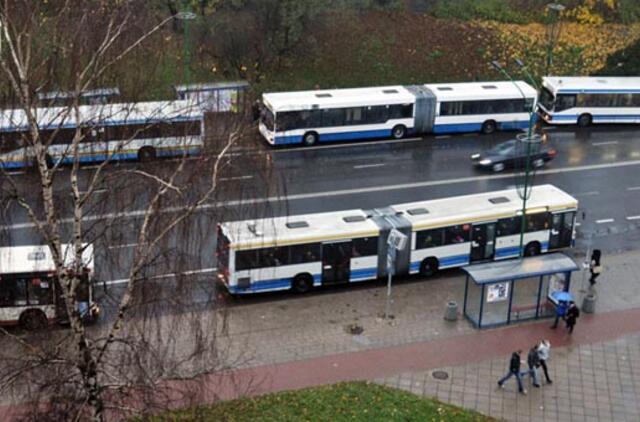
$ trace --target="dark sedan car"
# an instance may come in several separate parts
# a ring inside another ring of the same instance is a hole
[[[494,172],[498,172],[508,168],[525,168],[527,152],[527,146],[519,142],[516,138],[508,141],[501,143],[486,151],[472,155],[471,158],[475,165],[480,168],[493,170]],[[543,166],[549,161],[554,158],[557,153],[555,149],[549,147],[544,145],[531,145],[529,157],[531,168],[538,168]]]

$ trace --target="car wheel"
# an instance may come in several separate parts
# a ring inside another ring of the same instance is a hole
[[[538,158],[538,159],[533,160],[532,164],[534,168],[540,168],[544,166],[544,161],[542,158]]]
[[[504,163],[495,163],[494,165],[493,163],[492,170],[495,172],[500,172],[504,170],[505,168],[505,167]]]

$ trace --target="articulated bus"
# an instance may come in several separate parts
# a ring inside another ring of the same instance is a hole
[[[495,82],[450,83],[418,85],[271,93],[265,93],[262,97],[263,106],[259,126],[260,132],[271,146],[296,144],[311,145],[321,142],[343,141],[384,137],[399,139],[409,134],[466,132],[479,131],[490,134],[496,130],[519,129],[528,127],[538,94],[534,88],[522,81],[501,81]]]
[[[290,289],[299,292],[306,292],[315,286],[357,282],[386,276],[387,239],[392,228],[398,230],[409,238],[405,249],[397,251],[395,274],[419,274],[429,277],[441,269],[459,267],[473,263],[517,257],[520,253],[521,212],[522,202],[516,190],[506,190],[396,205],[372,210],[353,210],[223,223],[218,226],[217,253],[218,278],[233,295]],[[552,185],[535,186],[527,203],[523,249],[524,255],[530,256],[573,246],[575,220],[578,204],[576,199]]]
[[[77,159],[82,163],[110,160],[148,160],[156,157],[177,156],[196,153],[203,147],[204,121],[202,109],[191,101],[164,101],[159,102],[83,105],[79,107],[80,121],[76,121],[75,111],[67,107],[38,108],[33,110],[39,127],[40,142],[48,143],[47,154],[47,164],[70,163]],[[24,110],[17,109],[0,111],[0,168],[19,168],[33,165],[35,155],[33,147],[32,137]],[[71,147],[78,125],[82,126],[82,137],[77,158],[73,153]]]
[[[26,329],[41,329],[53,322],[65,323],[68,318],[56,272],[55,264],[48,246],[30,246],[0,247],[0,325],[19,325]],[[76,295],[78,310],[83,320],[89,323],[98,317],[99,310],[98,306],[93,300],[94,257],[92,245],[83,245],[82,264],[84,271]],[[73,245],[65,244],[61,246],[65,264],[72,268],[74,259]]]
[[[539,106],[539,112],[542,118],[549,124],[576,124],[581,127],[586,127],[592,124],[601,123],[640,123],[640,77],[577,77],[555,76],[543,78]]]

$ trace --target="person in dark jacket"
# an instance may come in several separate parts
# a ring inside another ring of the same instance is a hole
[[[595,249],[592,254],[589,266],[589,270],[591,275],[589,281],[590,285],[592,286],[596,284],[596,280],[602,271],[601,260],[601,252],[599,249]]]
[[[537,347],[539,345],[534,345],[528,353],[527,358],[528,371],[525,371],[522,375],[527,374],[531,377],[532,383],[534,387],[539,388],[540,385],[537,379],[536,369],[540,366],[540,361],[538,352]]]
[[[572,333],[578,317],[580,316],[580,312],[575,302],[571,301],[568,309],[566,313],[566,327],[570,334]]]
[[[509,368],[509,372],[502,378],[498,382],[498,387],[503,388],[506,381],[513,376],[515,376],[518,384],[519,393],[526,394],[526,390],[523,388],[520,369],[521,365],[521,358],[522,350],[519,350],[512,353]]]
[[[566,314],[567,308],[567,303],[564,301],[559,301],[557,305],[556,306],[556,310],[555,319],[553,325],[550,327],[553,329],[557,328],[558,323],[560,318],[564,319]]]

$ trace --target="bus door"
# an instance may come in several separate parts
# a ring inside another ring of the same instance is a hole
[[[570,212],[556,213],[552,214],[551,220],[551,227],[549,241],[549,250],[570,247],[572,242],[575,211]]]
[[[471,249],[470,262],[476,262],[489,260],[493,259],[495,251],[495,229],[496,223],[492,222],[490,223],[486,223],[474,224],[472,228]]]
[[[350,265],[352,246],[352,241],[328,243],[322,244],[322,280],[323,284],[333,284],[337,283],[348,282],[350,277]]]

